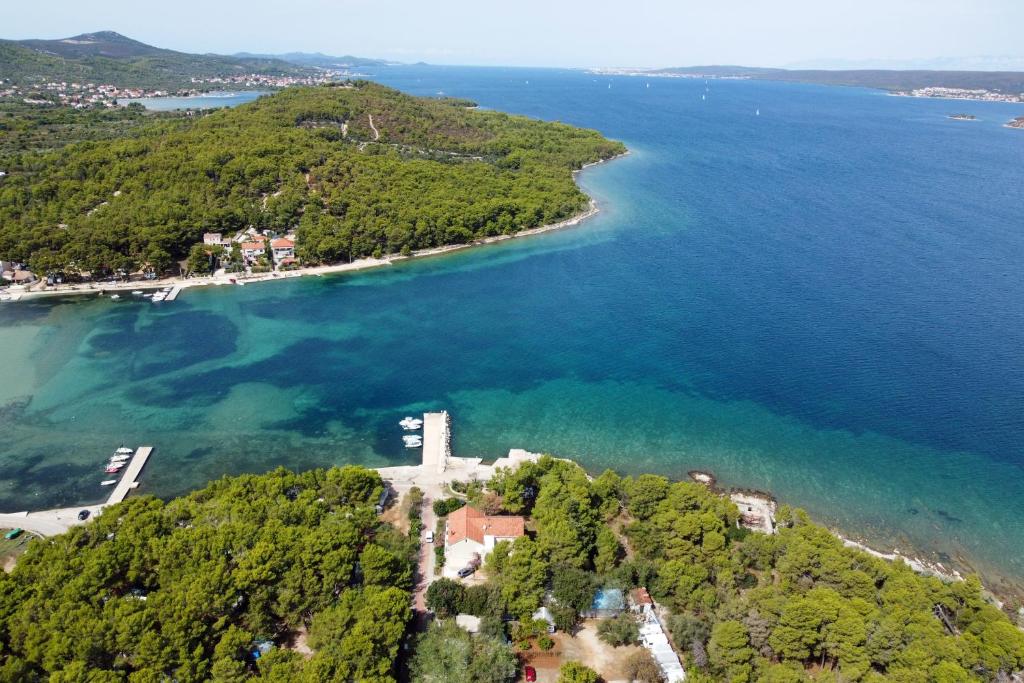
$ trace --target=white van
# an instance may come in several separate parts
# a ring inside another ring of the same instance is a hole
[[[431,529],[425,532],[425,542],[428,544],[434,544],[434,533]]]

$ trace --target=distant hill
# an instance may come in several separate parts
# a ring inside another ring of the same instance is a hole
[[[49,40],[35,39],[17,41],[21,44],[35,50],[70,59],[77,59],[89,57],[104,57],[116,59],[161,55],[174,55],[173,51],[154,47],[127,37],[112,31],[100,31],[102,32],[87,33],[69,38]]]
[[[103,31],[54,40],[0,40],[0,77],[21,84],[43,81],[86,81],[112,84],[122,87],[173,89],[188,87],[193,77],[200,78],[223,77],[251,73],[259,73],[276,76],[305,76],[314,74],[313,68],[272,58],[258,57],[236,57],[208,54],[191,54],[151,46],[111,31]]]
[[[397,63],[383,60],[346,55],[342,56],[333,56],[320,53],[293,52],[280,54],[265,54],[242,52],[233,54],[234,57],[244,59],[275,59],[298,65],[311,67],[332,68],[377,67],[392,65]]]
[[[713,65],[656,69],[650,73],[659,73],[716,77],[741,77],[753,79],[876,88],[893,91],[910,90],[929,87],[941,87],[971,89],[983,89],[1015,94],[1024,92],[1024,72],[992,71],[881,70],[795,70],[724,65]]]

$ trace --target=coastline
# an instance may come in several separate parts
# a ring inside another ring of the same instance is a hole
[[[925,95],[906,93],[895,91],[885,91],[886,96],[916,99],[935,100],[944,100],[974,102],[987,102],[1007,104],[1022,104],[1021,100],[1009,99],[995,99],[978,96],[979,97],[961,97],[945,95]]]
[[[922,575],[935,577],[945,582],[963,581],[965,577],[964,571],[969,571],[965,566],[963,571],[953,566],[948,567],[938,560],[928,560],[918,555],[908,555],[895,548],[890,552],[880,551],[871,546],[866,539],[856,540],[839,529],[826,525],[812,517],[815,522],[824,526],[847,547],[861,550],[874,557],[891,562],[901,560],[915,572]],[[774,510],[779,502],[772,493],[760,490],[734,487],[724,488],[718,485],[717,479],[713,473],[700,470],[691,470],[687,474],[691,481],[708,487],[712,492],[729,498],[735,502],[739,499],[747,499],[764,503],[764,508],[761,512],[770,511],[772,526],[775,526]],[[995,595],[995,590],[986,585],[986,590]]]
[[[36,290],[8,291],[9,303],[52,297],[107,293],[175,287],[183,290],[195,287],[251,284],[259,282],[277,281],[301,277],[352,272],[393,265],[405,261],[442,255],[457,251],[540,234],[573,227],[598,214],[601,210],[596,200],[587,194],[588,200],[586,209],[564,220],[520,231],[512,234],[492,236],[461,244],[444,245],[416,251],[407,256],[395,253],[377,258],[368,257],[347,263],[303,267],[290,271],[253,274],[237,273],[197,277],[175,277],[156,280],[112,283],[87,283],[72,285],[59,285]],[[629,154],[629,150],[609,158],[589,163],[572,172],[574,177],[588,168],[616,160]]]

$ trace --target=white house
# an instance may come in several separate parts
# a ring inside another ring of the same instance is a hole
[[[285,259],[294,257],[295,253],[295,242],[286,238],[279,238],[271,241],[270,243],[273,256],[275,262],[280,262]]]
[[[457,576],[457,572],[471,563],[477,558],[482,561],[493,549],[496,543],[504,540],[511,541],[525,534],[525,519],[520,516],[489,516],[467,505],[448,515],[445,526],[445,554],[444,575],[451,577]]]
[[[243,242],[239,247],[244,258],[249,259],[255,259],[267,253],[263,242],[251,241],[253,242]]]

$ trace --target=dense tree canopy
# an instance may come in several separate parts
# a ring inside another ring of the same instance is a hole
[[[553,605],[582,606],[591,586],[644,587],[673,614],[668,622],[673,641],[694,680],[770,681],[843,680],[952,681],[1001,680],[1024,667],[1024,634],[996,607],[984,598],[977,578],[950,583],[917,574],[902,562],[892,563],[844,546],[831,532],[810,522],[804,513],[783,507],[778,515],[783,528],[773,537],[737,528],[738,510],[728,499],[700,485],[646,475],[621,479],[609,472],[591,481],[577,464],[546,458],[497,475],[490,484],[509,512],[532,513],[536,534],[510,545],[500,544],[484,566],[493,584],[500,588],[508,613],[523,618],[544,599],[544,585],[552,588]],[[634,636],[627,620],[605,622],[601,630],[608,642],[629,642]],[[621,553],[620,533],[632,551],[629,560]]]
[[[52,539],[32,543],[11,574],[0,573],[0,680],[109,681],[305,680],[310,681],[389,680],[410,613],[410,541],[376,519],[373,506],[383,487],[377,472],[352,466],[293,475],[282,469],[266,475],[226,478],[188,496],[165,503],[150,497],[133,498],[107,509],[95,521]],[[315,655],[307,661],[286,647],[291,638],[307,628]],[[272,642],[276,646],[257,660],[252,653],[259,642]]]
[[[450,621],[435,622],[416,642],[415,653],[410,665],[411,680],[417,683],[506,683],[516,679],[518,668],[515,656],[507,645],[491,637],[482,634],[471,635]]]
[[[586,198],[573,181],[572,170],[623,151],[623,146],[586,129],[464,107],[459,101],[411,97],[374,83],[358,83],[312,88],[292,88],[233,109],[221,110],[197,119],[155,122],[119,139],[75,144],[44,155],[21,154],[0,183],[0,258],[28,262],[36,272],[103,273],[148,267],[159,271],[185,257],[206,231],[227,233],[250,226],[280,231],[298,228],[298,254],[307,261],[332,262],[462,242],[491,235],[508,234],[570,217],[586,205]]]

